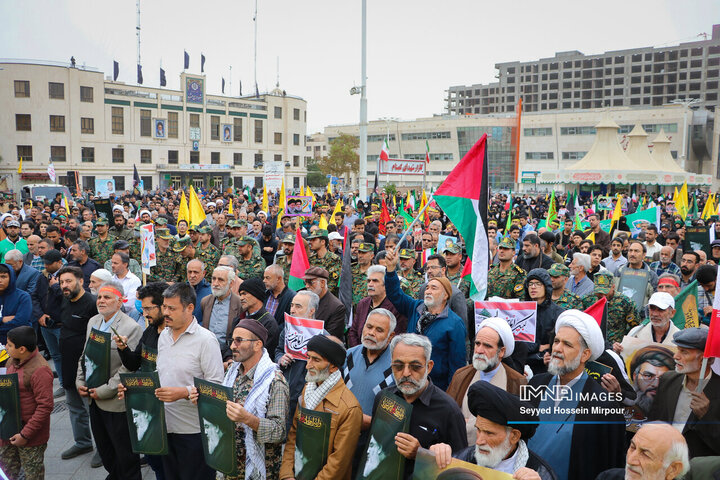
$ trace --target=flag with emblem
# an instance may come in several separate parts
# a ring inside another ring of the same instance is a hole
[[[386,137],[383,142],[382,148],[380,154],[380,160],[383,161],[388,161],[389,159],[389,147],[388,140]]]

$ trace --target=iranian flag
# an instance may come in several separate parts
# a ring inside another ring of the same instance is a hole
[[[309,261],[307,255],[305,242],[303,240],[300,228],[297,228],[296,235],[296,242],[291,261],[289,276],[288,287],[293,290],[298,291],[305,287],[303,278],[307,269],[309,268]]]
[[[428,163],[429,165],[430,159],[429,148],[429,144],[427,140],[426,141],[426,155],[425,160],[426,158],[426,163]]]
[[[390,151],[389,150],[389,146],[387,138],[383,141],[383,145],[380,154],[380,160],[387,161],[389,160],[389,155]]]
[[[447,215],[465,241],[468,256],[471,260],[471,298],[477,301],[484,300],[487,289],[487,279],[489,259],[489,253],[487,233],[488,185],[487,133],[483,135],[450,173],[434,194],[434,199],[437,204]]]

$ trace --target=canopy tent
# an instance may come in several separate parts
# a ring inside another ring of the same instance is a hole
[[[662,129],[661,129],[658,135],[653,142],[653,147],[652,156],[655,161],[664,171],[679,172],[685,172],[676,162],[673,158],[670,151],[670,141],[667,137]]]

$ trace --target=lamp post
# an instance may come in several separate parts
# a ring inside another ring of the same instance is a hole
[[[687,109],[691,111],[690,106],[700,102],[700,98],[686,98],[684,99],[676,99],[669,102],[672,104],[676,104],[683,105],[686,109],[683,115],[684,119],[682,146],[681,159],[681,166],[683,170],[687,170],[687,156],[688,146],[687,141],[688,133],[687,135],[688,123],[688,113]]]

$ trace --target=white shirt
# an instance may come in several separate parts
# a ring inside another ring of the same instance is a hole
[[[117,275],[113,275],[113,280],[118,282],[122,285],[125,296],[124,305],[126,313],[129,313],[136,310],[135,307],[136,293],[137,289],[141,287],[142,283],[140,279],[134,274],[128,270],[127,275],[121,280]]]

